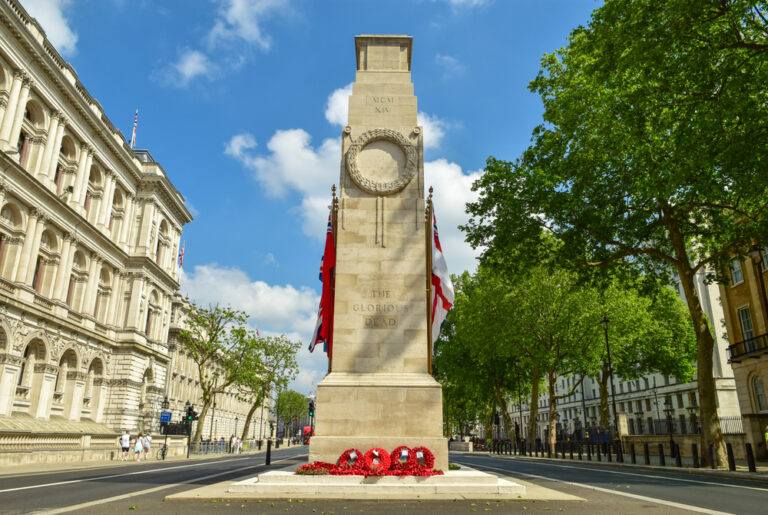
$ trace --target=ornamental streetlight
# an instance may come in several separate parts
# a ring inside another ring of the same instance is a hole
[[[667,397],[664,403],[664,412],[667,418],[667,423],[668,431],[670,439],[670,451],[671,457],[675,457],[675,448],[673,438],[673,427],[672,416],[674,409],[672,403],[671,397]]]
[[[610,349],[608,335],[608,327],[609,319],[607,319],[606,314],[604,313],[600,324],[603,324],[605,340],[607,360],[609,372],[611,391],[614,420],[615,438],[619,439],[618,428],[618,424],[615,394],[615,389],[613,380],[612,361],[611,363]]]

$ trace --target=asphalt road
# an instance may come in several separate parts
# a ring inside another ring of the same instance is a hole
[[[122,464],[106,468],[0,477],[0,513],[71,512],[87,514],[123,513],[284,513],[329,514],[356,513],[382,514],[397,513],[438,513],[442,515],[479,512],[514,513],[563,512],[585,514],[643,513],[648,515],[697,512],[704,513],[766,513],[768,509],[768,484],[740,479],[722,479],[714,477],[589,465],[539,461],[516,457],[499,457],[480,454],[451,454],[451,461],[582,497],[587,501],[442,501],[428,502],[408,501],[325,501],[303,500],[231,502],[225,500],[164,502],[164,496],[209,484],[254,475],[266,470],[263,454],[248,456],[230,456],[185,462]],[[304,446],[274,451],[272,469],[306,463],[307,450]]]
[[[498,474],[519,477],[556,490],[565,490],[569,493],[590,499],[592,493],[597,492],[656,503],[665,502],[671,509],[684,507],[738,514],[768,514],[768,484],[764,482],[681,473],[670,471],[654,471],[602,466],[547,461],[517,457],[496,457],[480,454],[451,454],[451,461]]]
[[[244,456],[228,455],[208,460],[178,461],[165,463],[161,462],[120,463],[113,467],[84,470],[75,470],[47,473],[0,477],[0,514],[28,513],[40,511],[48,512],[57,508],[59,512],[74,511],[80,512],[89,507],[82,504],[123,496],[129,501],[147,495],[160,499],[169,494],[247,475],[253,475],[268,469],[264,464],[265,453]],[[272,457],[272,469],[306,461],[307,451],[303,446],[273,450]],[[96,508],[104,508],[101,503],[92,506]]]

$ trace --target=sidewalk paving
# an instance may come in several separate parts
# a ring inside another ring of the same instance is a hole
[[[645,465],[645,459],[642,453],[636,455],[636,464],[631,464],[631,457],[629,452],[624,452],[624,463],[616,462],[616,456],[612,455],[612,462],[607,461],[606,454],[601,456],[601,461],[597,461],[596,455],[592,454],[592,460],[587,460],[586,452],[582,454],[582,459],[578,460],[578,454],[574,451],[574,459],[570,460],[570,454],[567,450],[565,460],[560,453],[558,457],[534,456],[523,456],[482,452],[466,452],[452,451],[450,453],[470,455],[488,455],[500,458],[555,462],[565,462],[577,464],[586,464],[600,466],[629,468],[641,470],[648,470],[708,475],[726,478],[750,479],[755,481],[768,482],[768,462],[756,462],[756,472],[749,472],[746,461],[736,461],[736,471],[706,468],[694,468],[692,459],[688,457],[681,457],[682,467],[676,467],[674,458],[665,455],[666,466],[661,466],[659,456],[650,456],[650,465]]]
[[[132,459],[124,462],[120,459],[105,461],[68,462],[56,463],[38,463],[9,466],[0,472],[0,477],[40,474],[45,473],[97,469],[119,466],[138,466],[145,463],[168,463],[189,462],[207,459],[220,458],[231,458],[241,456],[250,456],[266,453],[266,446],[260,450],[256,449],[243,452],[239,454],[227,453],[211,454],[191,454],[188,459],[186,455],[181,456],[167,457],[165,461],[152,458],[138,462]],[[293,445],[283,444],[279,449],[297,447],[303,444],[297,444]],[[276,451],[273,445],[272,450]]]

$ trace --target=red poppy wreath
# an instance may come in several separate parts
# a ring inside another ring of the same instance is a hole
[[[341,469],[363,470],[365,466],[365,459],[363,453],[356,449],[352,448],[343,452],[338,460],[338,467]]]
[[[366,452],[364,457],[365,463],[365,469],[376,475],[384,474],[389,470],[391,463],[389,452],[381,448],[372,448]]]
[[[414,453],[406,446],[399,446],[390,454],[391,468],[393,470],[405,470],[417,466]]]
[[[434,468],[435,458],[433,453],[426,447],[420,446],[412,449],[411,452],[415,455],[415,459],[419,467],[425,468],[431,470]]]

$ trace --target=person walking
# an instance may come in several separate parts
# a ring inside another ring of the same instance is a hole
[[[152,439],[151,434],[148,433],[144,438],[143,444],[144,454],[145,461],[149,459],[150,452]]]
[[[129,430],[126,430],[124,434],[119,437],[120,444],[122,452],[122,461],[126,461],[127,459],[130,448],[130,441],[131,439]]]
[[[139,433],[135,441],[134,445],[134,449],[135,461],[141,461],[141,454],[143,451],[143,445],[144,439],[142,433]]]

